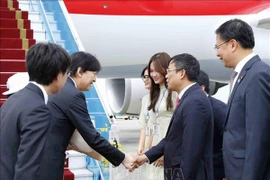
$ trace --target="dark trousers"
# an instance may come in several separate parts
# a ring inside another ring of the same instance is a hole
[[[224,180],[222,179],[226,177],[225,176],[224,165],[223,164],[220,165],[215,167],[214,165],[214,180]]]

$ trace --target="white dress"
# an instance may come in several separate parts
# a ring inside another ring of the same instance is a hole
[[[172,110],[168,111],[167,110],[167,102],[168,90],[167,90],[165,86],[161,87],[159,98],[156,104],[155,108],[156,112],[150,111],[150,119],[152,126],[156,121],[159,125],[159,130],[160,128],[158,135],[154,135],[152,145],[153,146],[157,145],[165,136],[175,108],[176,99],[177,97],[177,93],[175,92],[172,93],[172,98],[173,106]],[[146,165],[146,169],[148,177],[145,179],[150,180],[164,180],[164,168],[162,167],[155,167],[152,162],[152,164],[150,165]],[[157,118],[157,114],[158,112],[158,116]],[[153,130],[153,125],[152,128]]]
[[[149,94],[146,95],[142,98],[142,100],[141,109],[139,119],[139,123],[141,126],[141,128],[146,128],[147,126],[147,122],[148,120],[149,122],[149,126],[152,127],[152,120],[150,119],[154,118],[149,116],[154,114],[150,112],[153,110],[148,111],[147,109],[149,105],[150,99]],[[147,144],[149,139],[149,136],[146,135],[145,142],[145,148]],[[149,119],[147,120],[147,115]]]
[[[151,117],[149,116],[151,115],[153,116],[153,113],[149,113],[153,110],[148,111],[147,109],[149,105],[150,99],[149,93],[142,98],[142,100],[141,109],[139,119],[139,123],[141,126],[141,128],[146,128],[147,126],[147,121],[150,121],[149,122],[148,126],[151,127],[152,127],[152,121],[154,120],[149,120],[154,117]],[[146,164],[144,165],[137,170],[141,171],[143,172],[139,173],[140,175],[140,180],[150,180],[149,177],[148,170],[148,166],[151,166],[147,164]],[[146,147],[147,144],[149,140],[149,136],[147,135],[146,134],[144,147]],[[149,119],[147,120],[147,115]]]

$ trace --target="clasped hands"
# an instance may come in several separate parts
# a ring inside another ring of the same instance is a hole
[[[124,161],[123,159],[122,165],[127,169],[128,169],[129,172],[133,172],[134,170],[142,165],[148,161],[148,158],[144,154],[137,156],[133,156],[130,154],[126,154],[125,157]]]
[[[146,155],[144,154],[139,155],[135,156],[129,155],[131,154],[126,154],[124,161],[122,163],[125,168],[129,170],[129,172],[133,172],[134,170],[142,165],[148,161],[148,159]],[[160,158],[156,161],[154,162],[154,166],[158,167],[159,166],[163,166],[163,157]]]

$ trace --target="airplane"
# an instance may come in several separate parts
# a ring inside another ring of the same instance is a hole
[[[102,70],[97,76],[102,79],[105,78],[103,87],[107,96],[107,102],[114,113],[121,114],[127,113],[138,114],[140,109],[140,100],[143,95],[147,93],[140,79],[133,78],[139,78],[141,70],[147,65],[149,60],[152,55],[158,52],[166,52],[172,56],[178,54],[186,52],[195,56],[199,61],[202,69],[210,75],[212,93],[217,91],[221,87],[228,83],[232,70],[225,68],[222,63],[216,55],[214,48],[216,35],[215,30],[224,22],[230,19],[237,18],[242,19],[251,25],[254,31],[256,44],[254,50],[264,61],[270,64],[270,2],[265,0],[221,1],[212,0],[202,1],[197,0],[187,1],[163,0],[112,0],[108,1],[104,0],[90,1],[81,0],[75,1],[63,0],[78,35],[77,39],[80,40],[85,50],[95,55],[100,61],[102,65]],[[217,98],[224,95],[221,93]]]

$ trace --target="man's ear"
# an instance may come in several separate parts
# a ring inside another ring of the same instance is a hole
[[[80,66],[78,69],[77,67],[76,76],[81,77],[83,73],[82,70],[82,68]]]
[[[186,72],[185,69],[181,69],[183,70],[180,70],[180,79],[182,79],[186,76]]]
[[[231,41],[231,47],[233,51],[237,51],[235,50],[237,49],[239,45],[237,41],[233,39]]]

